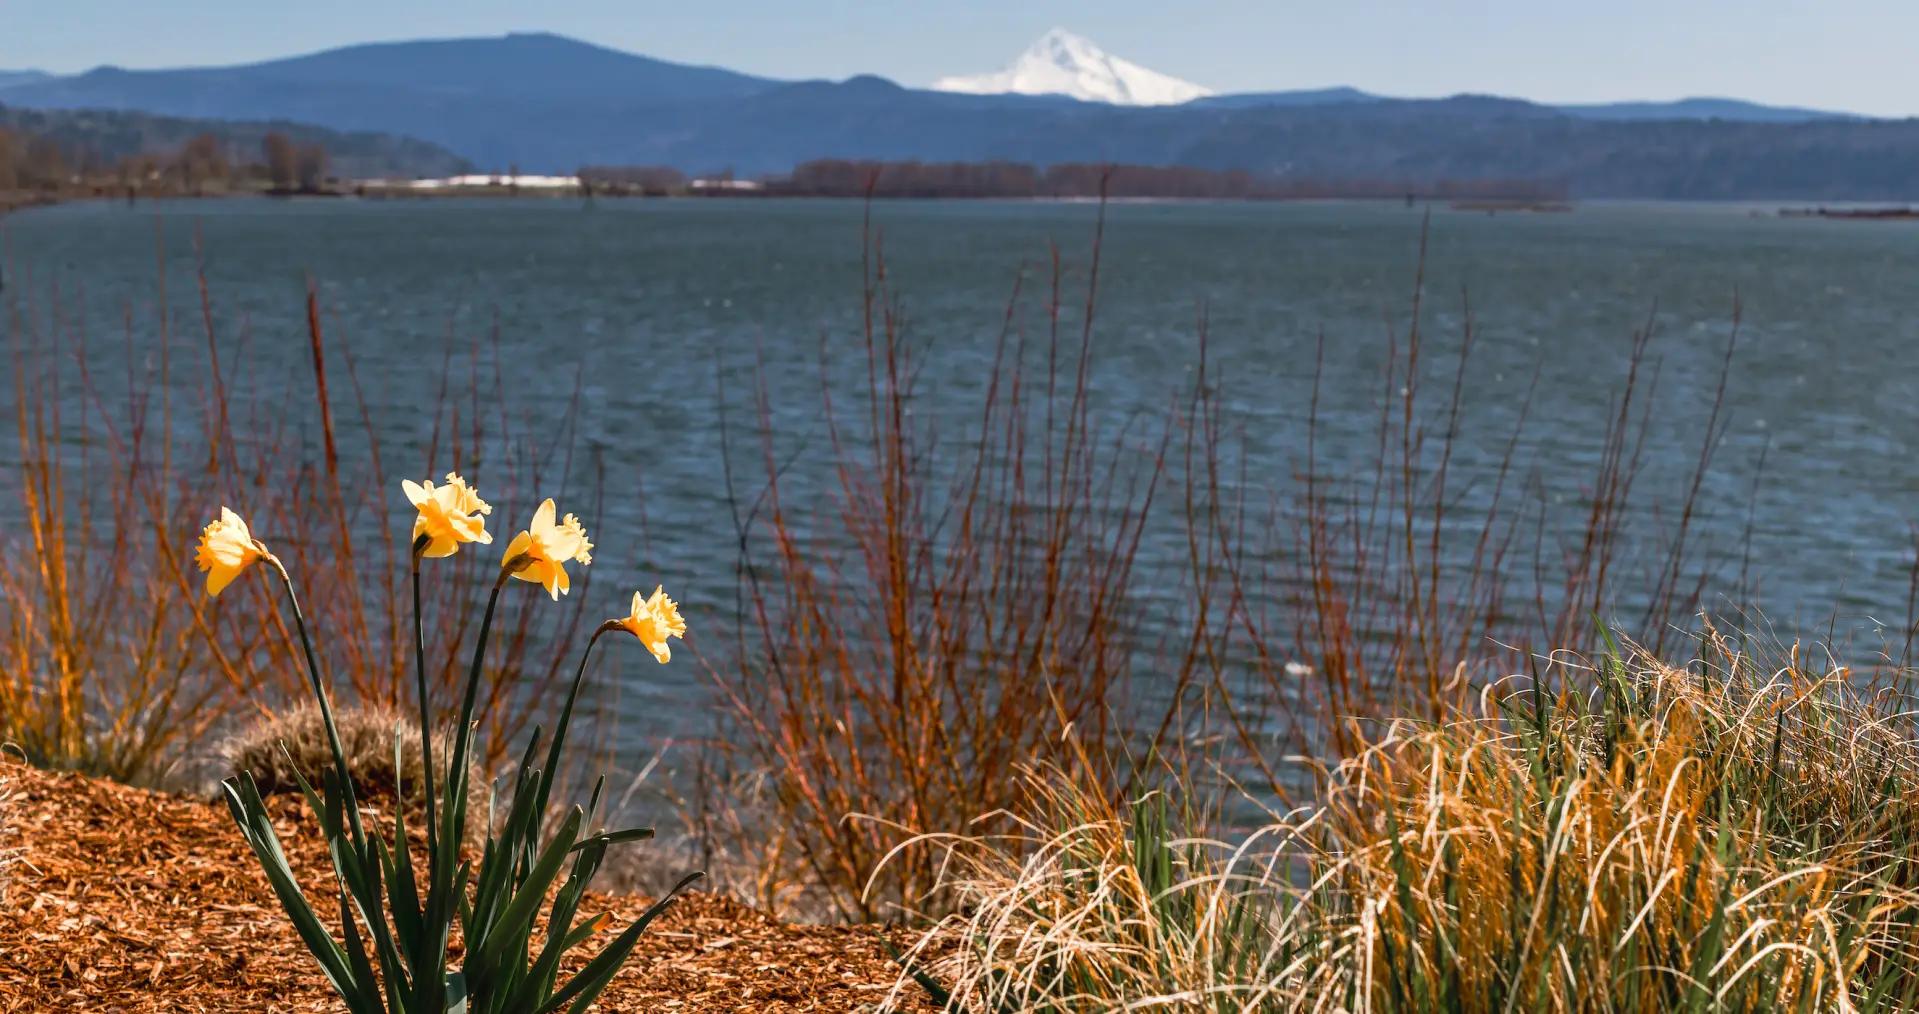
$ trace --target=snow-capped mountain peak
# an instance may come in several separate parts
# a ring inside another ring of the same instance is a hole
[[[1061,94],[1082,100],[1124,105],[1171,105],[1213,94],[1208,88],[1153,71],[1107,53],[1089,40],[1059,27],[1048,31],[1002,72],[979,75],[940,78],[931,85],[934,90],[975,94]]]

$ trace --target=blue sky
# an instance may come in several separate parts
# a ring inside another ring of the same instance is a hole
[[[777,77],[842,77],[867,70],[916,86],[941,75],[996,70],[1050,26],[1072,28],[1119,56],[1226,92],[1348,84],[1385,94],[1430,95],[1475,91],[1562,102],[1713,94],[1882,115],[1919,114],[1919,0],[1476,0],[1243,0],[1046,2],[1042,0],[963,0],[957,3],[735,0],[713,2],[464,0],[456,5],[357,0],[278,4],[249,0],[0,0],[0,67],[75,71],[104,63],[146,67],[243,62],[369,40],[547,30],[671,60],[717,64]]]

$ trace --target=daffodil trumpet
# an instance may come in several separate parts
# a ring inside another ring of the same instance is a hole
[[[651,597],[634,592],[629,615],[613,622],[640,640],[662,665],[670,660],[669,638],[683,638],[687,628],[678,611],[677,603],[665,594],[663,586],[657,586]]]
[[[492,507],[479,497],[476,489],[470,486],[456,473],[448,472],[443,485],[437,485],[431,480],[421,483],[403,479],[402,487],[409,501],[416,508],[414,554],[433,558],[452,556],[462,544],[490,544],[492,535],[485,530],[484,516],[491,514]]]
[[[195,560],[198,570],[207,575],[206,593],[209,598],[216,597],[240,575],[267,555],[266,546],[253,536],[245,520],[230,508],[222,506],[219,517],[205,526],[196,547]]]
[[[549,498],[542,502],[527,528],[514,537],[504,555],[503,570],[518,579],[541,584],[555,601],[570,590],[570,579],[564,565],[576,561],[584,566],[590,564],[592,544],[578,518],[570,513],[556,520],[557,510],[554,501]]]

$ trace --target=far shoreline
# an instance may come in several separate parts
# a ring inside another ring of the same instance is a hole
[[[394,202],[428,204],[456,201],[491,202],[578,202],[586,206],[603,201],[622,203],[656,202],[691,203],[717,201],[745,204],[769,201],[992,204],[1019,205],[1209,206],[1214,205],[1393,206],[1491,216],[1503,214],[1565,214],[1584,209],[1615,207],[1708,207],[1744,211],[1749,217],[1860,222],[1919,222],[1919,202],[1817,201],[1795,198],[1713,200],[1688,198],[1624,197],[1579,198],[1560,201],[1447,199],[1435,197],[1395,198],[1364,196],[1239,197],[1223,196],[1138,196],[905,194],[861,195],[751,191],[668,193],[588,193],[573,188],[483,187],[401,189],[355,183],[309,192],[238,191],[117,194],[94,189],[84,192],[0,192],[0,223],[12,214],[36,209],[85,204],[139,206],[155,202],[252,201]]]

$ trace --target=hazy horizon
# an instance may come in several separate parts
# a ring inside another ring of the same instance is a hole
[[[115,0],[74,0],[7,11],[17,30],[0,43],[0,69],[74,73],[105,65],[142,69],[250,63],[360,43],[545,31],[672,62],[714,65],[775,78],[830,78],[870,72],[919,88],[940,77],[996,71],[1056,24],[1085,36],[1116,57],[1226,93],[1350,86],[1385,95],[1496,94],[1555,104],[1718,97],[1889,117],[1909,117],[1919,85],[1919,64],[1905,59],[1906,40],[1919,34],[1919,6],[1879,0],[1820,6],[1788,0],[1705,0],[1679,12],[1648,0],[1626,0],[1598,9],[1491,0],[1468,7],[1369,0],[1338,6],[1262,5],[1214,0],[1172,12],[1140,0],[1035,4],[992,0],[953,10],[881,10],[857,3],[832,3],[801,11],[763,0],[740,0],[722,9],[663,8],[636,18],[609,0],[586,0],[563,9],[538,9],[508,0],[473,0],[456,10],[422,11],[348,0],[320,9],[269,9],[232,0],[199,0],[190,13]],[[1753,54],[1781,54],[1793,59],[1754,60]]]

